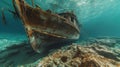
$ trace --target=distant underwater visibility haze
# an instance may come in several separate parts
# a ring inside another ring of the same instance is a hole
[[[36,2],[34,3],[38,5],[43,9],[45,10],[49,9],[56,13],[59,13],[69,11],[69,12],[72,11],[77,15],[78,20],[81,25],[81,36],[80,38],[96,37],[101,36],[111,36],[120,37],[120,0],[34,0]],[[12,0],[0,0],[0,9],[4,8],[5,10],[6,11],[4,11],[7,22],[7,23],[5,26],[2,22],[1,10],[0,13],[0,49],[11,44],[15,44],[25,40],[27,40],[27,36],[25,32],[24,27],[21,21],[22,20],[16,19],[18,18],[13,17],[13,15],[6,10],[8,9],[14,10],[13,6],[12,5]],[[31,0],[25,0],[28,1],[31,5]]]

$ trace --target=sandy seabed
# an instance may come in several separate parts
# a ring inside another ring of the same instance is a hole
[[[15,44],[11,46],[7,47],[6,48],[5,50],[1,51],[0,52],[0,67],[107,67],[120,67],[120,38],[110,37],[99,37],[97,38],[90,38],[87,40],[82,41],[78,43],[73,43],[70,45],[60,47],[56,49],[53,49],[53,48],[43,52],[44,53],[36,53],[27,42],[24,42],[19,44]],[[45,49],[47,49],[46,47]]]

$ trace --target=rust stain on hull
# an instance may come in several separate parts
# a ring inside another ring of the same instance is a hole
[[[23,23],[26,29],[26,31],[28,35],[30,42],[32,46],[35,51],[40,52],[42,49],[44,45],[48,45],[61,42],[63,41],[67,41],[74,40],[78,39],[80,35],[80,30],[77,24],[76,16],[74,14],[70,13],[66,13],[56,14],[52,13],[49,11],[44,11],[38,7],[34,8],[29,5],[23,0],[14,0],[16,4],[18,10],[22,20],[23,20]]]

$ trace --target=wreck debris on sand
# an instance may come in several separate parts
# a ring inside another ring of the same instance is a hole
[[[78,22],[75,15],[73,13],[65,12],[67,13],[55,14],[50,11],[51,10],[44,11],[40,8],[38,7],[34,8],[32,7],[23,0],[14,0],[16,4],[15,4],[17,8],[17,10],[18,10],[22,20],[23,20],[23,23],[29,38],[29,40],[34,50],[38,52],[41,52],[44,47],[44,46],[58,43],[65,42],[69,42],[75,40],[77,40],[79,38],[80,34],[79,35],[80,31],[79,26],[78,27]]]
[[[105,66],[110,67],[120,67],[120,62],[116,61],[112,58],[108,58],[98,54],[100,53],[95,51],[92,47],[88,46],[84,47],[77,45],[70,45],[72,46],[65,47],[61,49],[58,49],[60,50],[54,52],[46,57],[38,63],[38,67],[107,67]],[[93,45],[93,47],[97,48],[98,49],[96,50],[100,50],[103,48],[100,46],[98,47]],[[105,56],[107,54],[109,54],[109,52],[107,53],[108,52],[104,52]],[[99,51],[101,52],[103,51]],[[99,48],[100,47],[102,48]]]

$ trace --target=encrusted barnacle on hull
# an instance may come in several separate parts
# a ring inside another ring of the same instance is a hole
[[[22,20],[23,20],[23,23],[26,29],[26,31],[28,35],[30,42],[34,50],[38,52],[41,52],[42,48],[44,48],[44,46],[63,42],[68,42],[73,40],[77,40],[79,38],[80,34],[79,35],[80,31],[79,26],[78,27],[78,22],[75,15],[73,13],[69,13],[69,12],[59,14],[55,14],[51,12],[42,10],[40,7],[38,7],[34,8],[29,5],[23,0],[15,0],[16,5],[17,9],[18,10]]]

